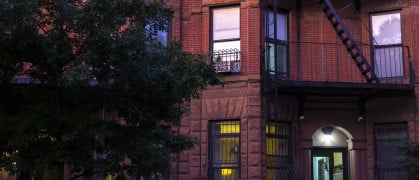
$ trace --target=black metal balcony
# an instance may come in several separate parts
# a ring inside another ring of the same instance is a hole
[[[340,43],[324,43],[302,42],[289,42],[285,45],[279,45],[275,48],[270,47],[266,47],[265,54],[265,59],[262,66],[262,75],[266,83],[265,88],[271,89],[272,87],[279,86],[288,87],[288,90],[297,92],[302,88],[313,90],[317,88],[331,87],[335,92],[336,88],[375,89],[400,90],[409,90],[413,89],[415,76],[409,50],[409,47],[400,45],[386,46],[376,46],[361,44],[359,46],[369,61],[373,69],[373,73],[379,78],[379,83],[369,83],[364,78],[345,47]],[[271,49],[277,49],[276,52]]]
[[[209,54],[209,61],[213,62],[217,72],[222,73],[239,73],[241,70],[241,57],[240,52],[238,49],[232,48],[234,49],[225,49],[214,51],[210,53]]]

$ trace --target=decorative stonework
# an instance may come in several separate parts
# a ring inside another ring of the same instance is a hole
[[[241,119],[246,108],[248,103],[248,99],[244,97],[232,97],[228,98],[203,99],[203,111],[202,118],[205,119],[211,120],[228,119]]]

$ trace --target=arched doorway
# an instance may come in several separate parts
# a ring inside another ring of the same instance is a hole
[[[313,147],[311,151],[311,158],[312,180],[347,180],[349,171],[348,160],[348,147],[352,147],[352,137],[348,131],[340,127],[332,126],[326,126],[319,129],[314,133],[312,137],[313,141]]]

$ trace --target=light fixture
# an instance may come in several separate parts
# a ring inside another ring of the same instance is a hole
[[[322,133],[323,132],[322,140],[323,138],[324,143],[328,143],[328,144],[332,142],[333,141],[332,130],[333,132],[333,127],[324,127],[322,128],[321,129]]]
[[[321,131],[326,135],[331,135],[332,131],[333,131],[333,127],[326,126],[326,127],[321,128]]]

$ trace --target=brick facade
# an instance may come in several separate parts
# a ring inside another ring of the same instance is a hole
[[[304,102],[304,119],[300,118],[299,100],[297,96],[283,94],[266,96],[262,90],[264,80],[261,71],[261,63],[264,57],[265,40],[262,35],[265,27],[263,20],[266,8],[263,3],[256,0],[239,1],[235,0],[179,0],[174,2],[173,38],[181,40],[185,50],[197,53],[207,53],[211,48],[211,8],[227,5],[240,5],[241,73],[225,76],[226,85],[222,87],[211,87],[202,92],[201,98],[190,102],[190,114],[183,119],[177,130],[182,134],[186,134],[196,138],[199,142],[195,149],[178,154],[172,168],[171,179],[209,179],[209,162],[209,135],[208,124],[213,121],[228,120],[240,120],[240,179],[267,179],[266,120],[269,116],[265,108],[275,109],[277,118],[290,124],[291,129],[290,154],[291,163],[297,164],[292,179],[312,179],[312,168],[313,136],[317,130],[327,126],[332,126],[348,135],[347,160],[349,162],[346,171],[348,179],[376,179],[376,153],[374,129],[375,124],[397,123],[402,122],[408,124],[408,136],[410,140],[419,140],[416,105],[419,101],[416,99],[417,87],[414,93],[375,95],[366,98],[364,119],[359,119],[359,96],[349,95],[308,95]],[[419,59],[415,56],[419,50],[418,33],[419,23],[419,0],[401,0],[397,1],[387,0],[375,1],[360,0],[360,9],[356,9],[354,4],[341,11],[340,15],[356,41],[371,45],[370,13],[399,10],[401,14],[402,44],[408,47],[415,72],[419,72]],[[289,79],[305,78],[324,82],[357,79],[360,83],[363,79],[346,50],[329,54],[319,51],[309,50],[315,46],[298,46],[289,45]],[[291,44],[295,42],[342,43],[316,1],[300,0],[280,0],[278,6],[288,14],[288,39]],[[370,46],[360,46],[369,63],[372,56]],[[344,2],[332,0],[335,6],[341,8],[353,1]],[[339,58],[343,65],[330,61],[330,54]],[[333,76],[327,76],[330,72],[338,72]],[[406,68],[409,62],[404,60]],[[406,71],[406,76],[411,75]],[[402,83],[408,83],[407,79]]]

